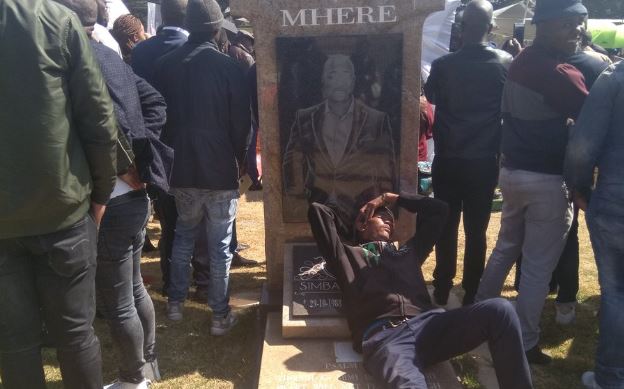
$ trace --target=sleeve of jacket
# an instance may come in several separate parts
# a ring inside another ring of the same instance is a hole
[[[408,242],[416,251],[416,258],[421,265],[429,255],[441,234],[447,219],[448,213],[448,205],[443,201],[419,195],[408,198],[404,196],[399,197],[397,205],[417,215],[416,231],[414,236]]]
[[[424,86],[424,92],[427,99],[431,104],[436,104],[436,95],[438,90],[438,86],[437,84],[440,72],[439,67],[439,61],[435,60],[432,64],[430,69],[430,73]]]
[[[243,166],[249,145],[251,133],[251,116],[249,92],[249,88],[246,82],[245,74],[236,65],[233,69],[230,79],[229,102],[230,134],[232,143],[234,147],[235,156],[239,166]]]
[[[308,218],[314,238],[323,257],[325,258],[329,271],[336,276],[344,293],[348,289],[344,287],[349,284],[349,280],[354,280],[355,276],[346,254],[344,245],[341,241],[336,228],[336,217],[332,209],[324,205],[314,202],[309,206],[308,213]]]
[[[297,111],[295,119],[290,131],[289,139],[284,153],[282,167],[283,184],[285,193],[290,196],[294,196],[304,198],[305,193],[304,182],[304,155],[301,142],[301,132],[299,122],[301,111]]]
[[[576,123],[571,129],[570,138],[567,148],[564,171],[566,182],[569,187],[588,195],[593,182],[593,176],[594,170],[604,146],[610,126],[613,110],[620,108],[613,105],[620,90],[619,83],[613,77],[613,67],[603,73],[593,86],[591,92],[586,100]]]
[[[142,112],[145,126],[152,137],[158,139],[166,122],[166,104],[162,95],[152,86],[142,78],[134,74],[136,86],[141,104]]]
[[[103,204],[107,202],[115,182],[116,172],[116,155],[117,131],[112,102],[109,95],[99,67],[94,57],[87,37],[80,23],[73,15],[69,23],[67,33],[67,55],[69,63],[68,82],[68,88],[71,101],[72,119],[84,150],[89,167],[93,185],[91,196],[91,200],[99,204]]]

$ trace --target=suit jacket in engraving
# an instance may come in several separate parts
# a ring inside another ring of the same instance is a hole
[[[331,205],[338,210],[346,223],[354,221],[356,208],[360,203],[383,192],[396,190],[398,186],[397,181],[396,160],[389,118],[387,114],[369,107],[356,99],[354,103],[354,113],[352,129],[342,159],[335,165],[330,157],[322,133],[325,102],[297,111],[283,159],[283,182],[285,194],[294,198]],[[300,209],[284,206],[284,221],[305,221],[306,208]]]

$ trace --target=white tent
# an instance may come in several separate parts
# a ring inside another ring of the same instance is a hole
[[[461,0],[446,0],[445,9],[442,11],[436,12],[428,16],[424,24],[422,39],[422,53],[421,66],[423,79],[426,80],[430,72],[431,64],[434,60],[449,53],[449,46],[451,34],[451,28],[454,18],[456,8],[461,4]]]
[[[108,13],[109,19],[107,28],[111,30],[116,19],[120,16],[130,13],[128,9],[122,0],[106,0],[106,6]]]
[[[500,45],[507,39],[513,36],[514,23],[524,23],[525,19],[530,19],[533,17],[533,13],[531,9],[532,2],[529,0],[524,1],[520,1],[503,8],[494,11],[493,18],[496,25],[493,32],[492,40]]]

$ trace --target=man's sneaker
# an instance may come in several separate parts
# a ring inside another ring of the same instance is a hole
[[[552,359],[551,357],[544,353],[543,353],[538,344],[525,353],[527,360],[530,364],[541,365],[545,365],[550,363]]]
[[[595,373],[592,371],[588,371],[583,373],[581,380],[586,389],[603,389],[598,384],[595,379]]]
[[[557,324],[564,325],[568,325],[572,324],[575,320],[576,315],[575,310],[576,303],[555,303],[556,312],[556,316],[555,320]]]
[[[104,389],[149,389],[151,385],[151,383],[148,379],[144,379],[142,382],[137,384],[133,383],[124,382],[120,381],[116,381],[109,385],[104,386]]]
[[[238,318],[230,311],[226,316],[221,318],[217,318],[213,317],[211,326],[210,331],[211,335],[216,336],[221,336],[227,334],[238,322]]]
[[[182,320],[183,318],[183,308],[184,304],[181,302],[168,302],[167,304],[167,308],[166,315],[169,320],[178,321]]]
[[[146,361],[142,369],[142,372],[144,377],[152,382],[156,382],[161,380],[161,375],[160,373],[157,359],[156,359],[152,361]]]

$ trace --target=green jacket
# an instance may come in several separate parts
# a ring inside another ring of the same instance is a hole
[[[106,205],[115,181],[117,132],[112,104],[98,65],[95,60],[86,34],[76,16],[61,5],[48,0],[0,0],[0,239],[43,234],[64,229],[81,220],[89,209],[91,201]]]

